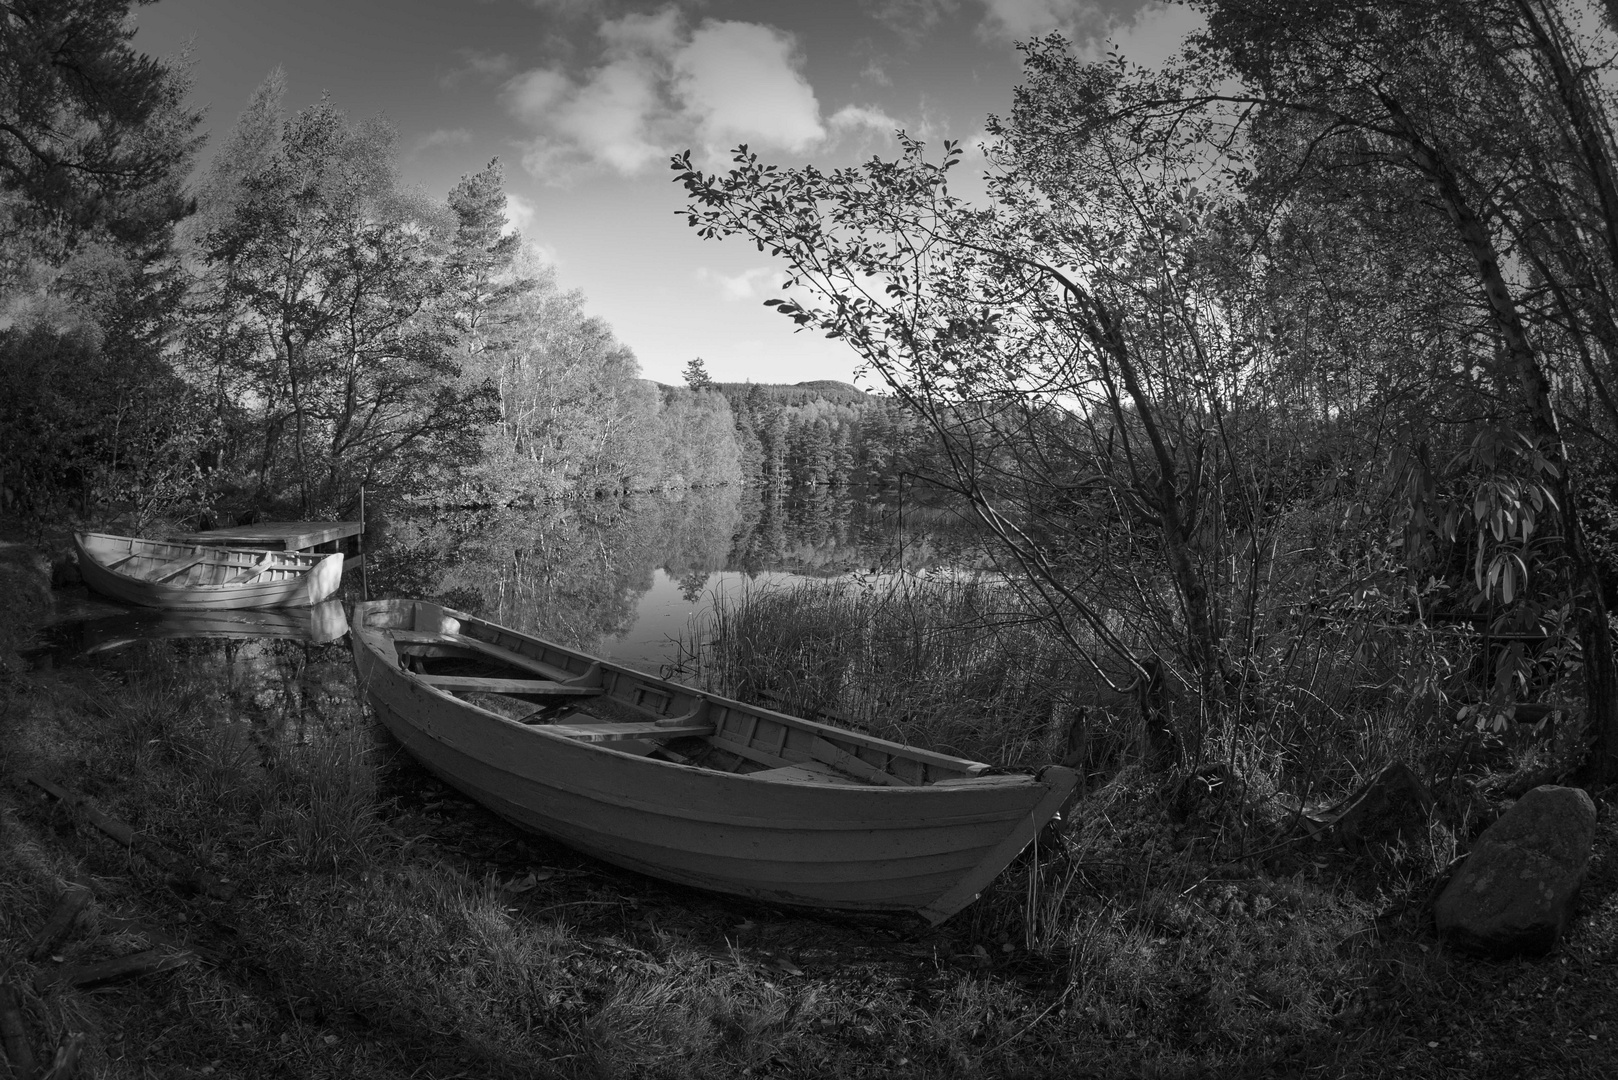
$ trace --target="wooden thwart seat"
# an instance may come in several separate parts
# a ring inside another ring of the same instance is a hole
[[[704,736],[714,734],[714,724],[698,722],[640,722],[628,723],[606,722],[571,722],[533,725],[539,729],[580,741],[598,743],[643,739],[657,739],[684,736]]]
[[[394,630],[389,634],[397,644],[408,644],[446,646],[480,653],[564,683],[588,678],[591,672],[575,673],[515,651],[470,636],[432,631],[416,631]],[[599,672],[599,664],[593,670]]]
[[[798,764],[767,769],[744,774],[752,779],[771,780],[784,780],[838,784],[857,784],[857,781],[845,776],[840,776],[831,770],[812,761]]]
[[[223,584],[230,585],[241,584],[260,574],[272,564],[276,557],[274,553],[266,553],[263,557],[244,570],[228,579]]]
[[[161,583],[180,574],[206,559],[210,553],[205,551],[199,551],[191,555],[172,561],[153,570],[147,580],[154,583]]]
[[[597,696],[605,692],[601,687],[576,686],[553,681],[487,677],[419,674],[417,680],[436,688],[447,691],[476,691],[520,697],[541,696]]]

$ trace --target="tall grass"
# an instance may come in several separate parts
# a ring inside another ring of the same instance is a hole
[[[825,716],[912,745],[1010,765],[1039,765],[1078,752],[1077,764],[1104,779],[1144,753],[1143,718],[1137,696],[1108,684],[1009,589],[988,581],[894,575],[768,587],[719,598],[690,624],[680,643],[679,673],[705,689],[810,716]],[[1453,720],[1478,643],[1475,632],[1408,623],[1392,606],[1366,601],[1350,616],[1323,617],[1273,628],[1226,688],[1222,715],[1200,719],[1189,693],[1169,694],[1168,707],[1203,732],[1197,763],[1217,763],[1255,796],[1287,790],[1316,799],[1343,794],[1393,762],[1408,762],[1427,779],[1437,779],[1467,732]],[[1086,744],[1077,752],[1067,741],[1070,724],[1083,712]]]
[[[825,714],[880,736],[938,751],[1007,764],[1041,764],[1059,752],[1068,709],[1077,688],[1068,659],[1026,614],[1009,605],[1004,591],[977,582],[898,575],[752,590],[734,600],[722,599],[692,625],[680,643],[680,672],[706,689],[808,716]]]

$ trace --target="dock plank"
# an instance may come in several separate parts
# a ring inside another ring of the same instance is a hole
[[[297,551],[358,535],[365,529],[360,521],[304,521],[300,522],[271,522],[204,531],[173,534],[167,538],[170,542]]]

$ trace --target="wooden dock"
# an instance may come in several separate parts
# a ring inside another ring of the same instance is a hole
[[[173,534],[166,539],[178,543],[294,551],[304,551],[359,535],[365,530],[363,521],[305,521],[301,522],[271,522],[204,531]]]

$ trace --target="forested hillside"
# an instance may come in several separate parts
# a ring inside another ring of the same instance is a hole
[[[868,394],[847,384],[821,381],[784,385],[745,383],[712,384],[730,405],[743,475],[772,493],[829,486],[894,484],[926,456],[928,443],[924,430],[900,400]]]

